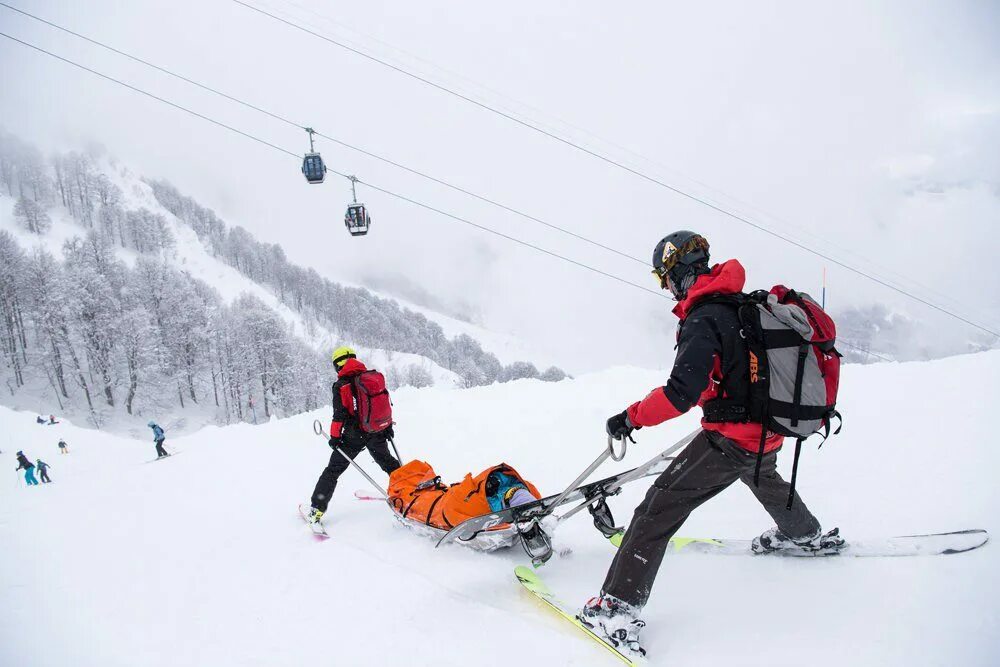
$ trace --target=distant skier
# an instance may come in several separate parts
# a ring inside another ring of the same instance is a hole
[[[743,292],[746,272],[736,259],[709,267],[709,244],[701,235],[681,230],[662,239],[654,249],[653,271],[663,289],[669,289],[678,303],[673,311],[680,321],[675,362],[666,386],[654,388],[645,398],[607,420],[607,434],[618,440],[629,437],[634,429],[657,425],[701,404],[706,414],[701,431],[651,486],[643,502],[638,506],[598,596],[589,600],[578,617],[612,643],[643,654],[638,635],[645,623],[637,617],[646,602],[670,540],[692,511],[739,479],[745,483],[778,525],[753,540],[755,553],[783,549],[835,549],[845,544],[835,529],[824,535],[819,523],[776,471],[777,452],[785,438],[764,429],[760,420],[750,421],[748,403],[752,375],[757,372],[757,357],[749,352],[737,307],[718,298]],[[754,486],[754,471],[761,450],[759,485]],[[708,418],[715,409],[729,411],[721,417]],[[715,302],[699,303],[714,296]]]
[[[64,439],[59,439],[58,446],[60,454],[68,454],[68,446]]]
[[[388,474],[400,467],[400,463],[389,451],[387,440],[394,438],[388,393],[384,385],[384,378],[376,371],[370,371],[357,358],[353,348],[342,346],[333,351],[332,360],[338,372],[338,380],[332,385],[333,414],[328,445],[334,450],[328,464],[317,481],[311,500],[311,507],[306,519],[311,523],[319,522],[326,511],[339,477],[350,465],[341,452],[353,459],[367,448],[375,462]],[[377,390],[370,394],[370,382],[374,382]]]
[[[47,471],[51,466],[40,459],[37,459],[36,466],[40,474],[40,478],[42,483],[50,483],[51,481]]]
[[[54,425],[59,423],[54,416],[55,415],[50,415],[49,418],[49,425]]]
[[[43,418],[40,414],[36,419],[36,424],[44,425],[48,423],[47,422],[44,417]]]
[[[150,420],[147,425],[153,432],[153,436],[156,448],[157,455],[157,459],[169,456],[169,454],[165,449],[163,445],[165,438],[164,430],[158,425],[154,421]]]
[[[19,471],[23,469],[25,472],[25,480],[28,486],[39,484],[35,478],[34,473],[34,465],[27,458],[22,451],[18,451],[16,457],[19,464],[15,470]]]

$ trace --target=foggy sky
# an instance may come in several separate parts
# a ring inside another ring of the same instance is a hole
[[[871,273],[879,275],[995,329],[1000,326],[1000,278],[994,267],[1000,242],[1000,11],[991,2],[806,4],[793,2],[723,3],[574,3],[356,2],[263,0],[255,3],[482,99],[540,121],[561,133]],[[577,371],[623,363],[662,367],[672,346],[672,302],[603,278],[364,188],[358,189],[376,221],[368,238],[351,239],[341,222],[351,188],[333,175],[322,187],[306,185],[293,159],[0,38],[0,125],[44,148],[66,150],[97,143],[141,175],[167,179],[227,220],[284,247],[290,259],[347,282],[379,281],[381,288],[408,279],[407,294],[430,292],[438,302],[478,316],[486,327],[526,338],[544,362],[557,362]],[[783,282],[818,293],[825,263],[831,307],[884,302],[928,323],[928,338],[962,342],[976,331],[743,224],[393,72],[224,0],[145,2],[11,0],[17,6],[290,118],[647,260],[657,239],[679,228],[695,229],[710,238],[714,259],[741,258],[754,288]],[[649,287],[655,287],[646,267],[605,253],[322,140],[318,146],[330,166]],[[307,150],[305,133],[244,109],[0,8],[1,29],[297,152]]]

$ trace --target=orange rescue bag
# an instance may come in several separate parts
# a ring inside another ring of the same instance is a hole
[[[461,482],[448,486],[443,484],[431,466],[426,462],[413,460],[399,468],[391,474],[388,492],[393,509],[406,519],[444,530],[449,530],[465,520],[491,512],[485,489],[487,477],[495,471],[501,472],[522,482],[526,488],[536,499],[541,497],[536,487],[517,473],[513,468],[503,463],[484,470],[474,478],[469,472]]]

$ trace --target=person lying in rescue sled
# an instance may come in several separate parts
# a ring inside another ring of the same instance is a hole
[[[333,413],[328,444],[333,450],[328,464],[321,474],[315,486],[306,520],[311,523],[319,522],[326,511],[340,476],[351,465],[342,453],[352,460],[366,449],[384,472],[390,474],[400,467],[400,462],[389,452],[388,441],[394,438],[389,397],[384,378],[378,371],[370,370],[359,360],[353,348],[342,345],[333,352],[332,359],[339,377],[332,387],[332,399]]]
[[[607,420],[607,434],[616,439],[629,438],[634,429],[654,426],[683,414],[696,405],[703,406],[702,430],[654,483],[637,509],[607,574],[599,596],[589,599],[578,618],[612,643],[643,654],[638,634],[644,623],[637,615],[646,603],[669,541],[693,510],[738,480],[745,483],[777,524],[751,542],[756,553],[782,549],[838,549],[845,543],[836,529],[824,534],[817,520],[776,470],[776,458],[785,436],[764,427],[769,416],[754,414],[750,398],[756,395],[750,386],[768,371],[763,361],[771,358],[770,384],[774,386],[778,351],[767,336],[784,325],[769,318],[762,337],[771,353],[752,350],[740,315],[749,313],[740,307],[744,287],[746,271],[736,259],[709,267],[709,241],[694,232],[680,231],[663,238],[654,249],[653,270],[663,289],[668,289],[678,302],[673,311],[680,321],[675,362],[666,386],[654,388],[645,398]],[[800,310],[798,317],[811,333],[813,327],[830,332],[828,351],[816,351],[800,337],[780,346],[794,357],[803,348],[816,357],[801,357],[812,366],[816,382],[807,389],[822,394],[817,403],[823,404],[831,391],[834,402],[840,359],[832,345],[833,321],[808,297],[778,286],[770,294],[754,293],[776,313],[789,295]],[[828,426],[833,405],[819,405],[818,410],[827,409],[820,421]],[[779,416],[773,397],[770,401],[771,417]],[[806,436],[820,426],[810,424]]]
[[[503,463],[489,468],[474,477],[469,472],[461,482],[449,486],[444,484],[430,465],[423,461],[413,460],[391,473],[388,492],[390,503],[401,519],[445,532],[468,519],[535,501],[541,497],[536,487],[508,465]],[[467,545],[486,551],[508,546],[513,543],[515,535],[502,525],[486,531],[467,541]]]

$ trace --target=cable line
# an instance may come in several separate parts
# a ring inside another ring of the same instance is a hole
[[[648,262],[527,213],[523,212],[503,203],[438,178],[426,173],[360,147],[351,144],[339,138],[316,131],[315,135],[329,140],[344,147],[420,177],[455,191],[552,229],[601,249],[646,266]],[[112,46],[0,1],[0,5],[66,33],[192,85],[253,110],[293,127],[307,131],[310,129],[285,117],[190,78],[118,49]]]
[[[234,102],[248,108],[290,125],[304,129],[302,126],[274,113],[232,96],[150,62],[135,56],[82,34],[30,13],[4,2],[0,2],[0,5],[20,14],[95,45],[151,68]]]
[[[665,298],[664,294],[642,286],[592,266],[546,249],[515,237],[490,228],[381,187],[372,183],[356,179],[369,187],[395,198],[423,208],[480,230],[500,237],[608,278],[641,290],[660,298]],[[4,37],[109,81],[113,82],[172,107],[298,159],[298,154],[260,138],[132,85],[5,33],[0,32],[0,36]],[[350,175],[329,168],[330,172],[349,180],[353,180]]]
[[[353,53],[471,104],[627,172],[644,180],[704,206],[849,271],[984,332],[1000,337],[1000,333],[912,293],[891,283],[755,222],[749,218],[727,209],[704,198],[672,185],[612,158],[506,112],[378,57],[241,0],[230,0],[236,4]]]
[[[452,219],[472,226],[533,249],[540,252],[563,260],[580,267],[585,268],[617,281],[637,288],[662,298],[666,298],[663,293],[642,286],[578,261],[563,256],[512,236],[482,226],[469,220],[418,201],[409,198],[403,195],[387,190],[358,178],[357,182],[390,196],[409,203],[437,213]]]
[[[18,43],[109,81],[116,83],[136,92],[223,128],[286,154],[299,158],[299,154],[285,149],[272,143],[202,114],[120,80],[63,57],[32,44],[12,36],[6,33],[0,32],[0,35]]]
[[[665,299],[665,295],[589,265],[559,254],[513,236],[502,233],[441,209],[347,174],[331,169],[329,171],[350,181],[362,183],[375,190],[392,197],[513,242],[554,258],[558,259],[616,281]],[[1,36],[68,64],[112,82],[230,131],[280,152],[299,159],[298,154],[217,120],[110,76],[0,31]],[[885,361],[890,359],[852,344],[847,341],[842,341],[845,346],[865,353]]]

